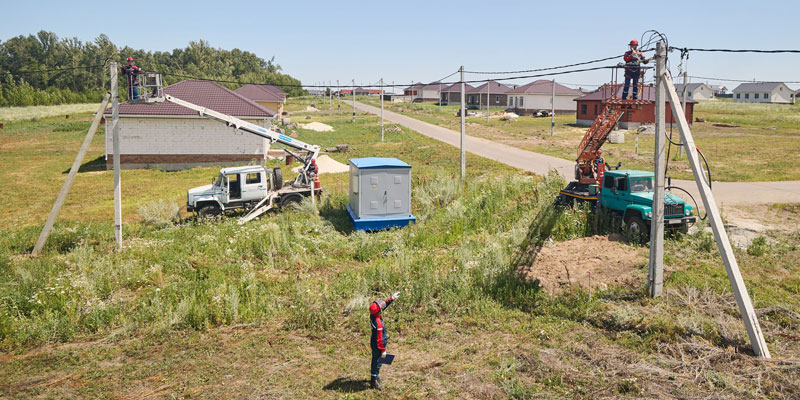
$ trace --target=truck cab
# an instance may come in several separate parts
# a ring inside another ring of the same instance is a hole
[[[213,178],[211,184],[192,188],[187,191],[187,211],[196,211],[201,214],[215,215],[229,209],[246,208],[264,199],[269,191],[279,189],[280,172],[271,171],[261,166],[245,166],[239,167],[222,168],[217,177]]]
[[[605,172],[599,198],[599,206],[614,216],[623,219],[631,234],[646,236],[649,232],[652,215],[652,207],[654,191],[654,176],[652,172],[632,170],[610,170]],[[664,205],[665,217],[665,228],[686,232],[690,223],[694,223],[696,218],[693,214],[692,206],[685,203],[683,199],[669,193],[665,193]]]

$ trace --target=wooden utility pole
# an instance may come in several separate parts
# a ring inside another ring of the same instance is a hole
[[[665,96],[663,80],[667,74],[666,65],[666,45],[662,42],[658,42],[656,48],[656,77],[655,110],[656,114],[655,123],[654,188],[652,207],[651,228],[650,236],[651,240],[648,276],[648,286],[649,292],[652,297],[662,296],[663,287],[664,206],[665,186],[665,150],[664,139],[666,134],[665,123]]]
[[[695,181],[714,234],[718,250],[722,258],[740,313],[745,325],[753,351],[758,356],[764,358],[771,357],[740,271],[711,188],[706,181],[696,147],[684,112],[676,106],[681,103],[670,77],[667,73],[661,81],[661,90],[666,90],[673,114],[676,117],[681,135],[681,141],[686,148],[687,157],[694,175]]]
[[[111,70],[111,89],[112,111],[113,152],[114,184],[114,207],[115,223],[114,227],[115,233],[116,247],[117,251],[122,249],[122,224],[121,201],[120,142],[120,136],[118,123],[119,121],[118,81],[118,74],[119,70],[116,62],[112,62],[110,66]]]
[[[464,180],[465,178],[465,172],[466,168],[465,163],[465,117],[466,113],[465,102],[465,90],[464,73],[464,69],[463,64],[460,68],[460,104],[461,127],[460,138],[460,165],[461,179]]]
[[[99,108],[95,115],[88,132],[70,169],[67,178],[60,191],[42,230],[35,244],[32,255],[38,255],[41,251],[53,227],[55,221],[65,201],[67,195],[80,167],[81,163],[99,125],[99,123],[108,104],[110,96],[108,92],[104,97]]]
[[[384,119],[383,115],[384,107],[384,95],[383,78],[381,78],[380,81],[380,89],[381,111],[380,115],[381,119],[381,142],[385,141],[384,140]]]
[[[551,137],[555,136],[554,135],[554,122],[555,108],[554,104],[555,96],[555,81],[553,78],[552,82],[552,86],[551,105]]]

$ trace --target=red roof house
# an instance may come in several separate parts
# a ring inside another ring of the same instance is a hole
[[[123,168],[141,168],[154,167],[174,170],[203,165],[235,165],[265,158],[269,145],[265,139],[243,132],[238,132],[222,123],[200,116],[193,110],[166,101],[159,103],[143,103],[133,104],[126,102],[119,105],[120,159]],[[266,127],[270,126],[275,113],[251,100],[214,82],[198,80],[187,80],[165,87],[164,93],[186,101]],[[113,137],[111,125],[112,111],[108,109],[104,112],[106,135],[106,166],[111,169],[113,161]]]

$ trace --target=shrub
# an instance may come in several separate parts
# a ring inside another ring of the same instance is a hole
[[[174,203],[167,200],[156,200],[139,207],[137,212],[145,225],[157,228],[162,228],[171,225],[179,220],[179,207]]]

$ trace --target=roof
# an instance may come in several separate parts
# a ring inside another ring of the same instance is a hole
[[[726,89],[728,88],[723,85],[708,85],[712,90],[717,91],[724,90],[728,90]]]
[[[608,170],[604,172],[609,175],[624,175],[632,177],[653,177],[654,173],[649,171],[633,170]]]
[[[776,88],[781,85],[786,86],[783,82],[749,82],[747,83],[743,83],[738,86],[732,90],[735,92],[740,91],[770,91]]]
[[[699,87],[704,85],[707,87],[709,86],[704,83],[688,83],[687,85],[686,83],[687,91],[693,91],[697,89]],[[675,88],[678,93],[682,92],[683,88],[683,84],[674,84]],[[709,89],[711,89],[710,86]]]
[[[200,106],[208,108],[221,113],[241,117],[248,117],[267,118],[275,116],[274,112],[237,93],[220,85],[215,82],[202,80],[185,80],[163,88],[164,93]],[[160,116],[196,116],[198,112],[166,101],[158,103],[143,103],[133,104],[126,102],[119,105],[119,115]],[[105,110],[105,114],[111,114],[111,108]]]
[[[616,98],[622,98],[623,85],[619,84],[615,85],[605,85],[601,87],[596,91],[592,93],[576,98],[575,101],[592,101],[590,100],[599,101],[611,98],[611,94],[616,90]],[[643,88],[639,98],[640,100],[655,101],[655,91],[653,86],[648,85]],[[697,103],[695,100],[687,99],[687,103]],[[669,100],[665,101],[669,103]]]
[[[490,81],[472,89],[467,90],[467,93],[487,93],[487,85],[489,85],[489,91],[490,95],[493,94],[504,94],[512,89],[511,87],[501,84],[495,81]]]
[[[282,102],[283,98],[280,94],[266,87],[267,85],[248,84],[234,91],[235,92],[251,100],[256,101]]]
[[[275,86],[266,84],[264,85],[258,85],[277,94],[283,96],[281,97],[285,97],[286,93],[286,92]]]
[[[442,87],[441,92],[453,92],[460,93],[461,89],[461,83],[459,82],[460,83],[456,83],[446,86]],[[466,83],[465,84],[465,93],[467,93],[471,92],[474,88],[474,87]]]
[[[238,167],[233,167],[223,168],[219,171],[224,174],[233,173],[241,173],[260,172],[264,172],[264,167],[260,166],[240,166]]]
[[[420,82],[418,82],[405,89],[406,90],[411,90],[409,89],[418,90],[438,90],[441,84],[440,82],[434,82],[427,84],[423,84]]]
[[[391,168],[411,168],[410,165],[398,159],[394,158],[369,157],[367,158],[357,158],[348,160],[357,168],[362,169]]]
[[[553,89],[552,90],[553,81],[547,80],[538,80],[508,91],[507,94],[551,94]],[[571,95],[580,96],[581,92],[577,90],[566,87],[556,82],[555,85],[555,95]]]

